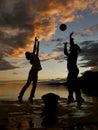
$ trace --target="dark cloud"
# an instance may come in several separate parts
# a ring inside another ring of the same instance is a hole
[[[90,67],[96,69],[98,69],[97,65],[98,67],[98,41],[85,41],[80,44],[82,48],[82,53],[81,54],[82,58],[81,61],[86,61],[88,61],[86,63],[84,62],[84,65],[83,62],[81,66],[84,67]]]
[[[80,10],[82,11],[87,9],[88,8],[94,13],[98,13],[98,5],[96,0],[90,1],[74,0],[43,0],[43,3],[42,0],[0,0],[0,51],[1,61],[0,70],[5,70],[12,69],[16,68],[7,61],[4,60],[5,55],[7,57],[23,57],[24,55],[24,51],[27,50],[31,50],[33,40],[35,36],[35,35],[39,36],[41,40],[43,39],[48,40],[56,31],[57,17],[59,17],[58,22],[71,22],[75,20],[76,18],[76,13],[79,9]],[[47,54],[48,59],[52,59],[56,57],[57,55],[53,53],[50,57]],[[57,51],[61,52],[63,48],[58,47],[55,51]],[[95,27],[92,27],[90,30],[94,31],[95,30],[97,31]],[[57,39],[59,43],[63,39]],[[59,57],[55,59],[59,59],[63,56],[59,56]],[[85,30],[86,33],[89,30]],[[66,12],[67,13],[62,13],[62,12]],[[98,26],[97,24],[96,27]],[[42,59],[45,60],[47,59]]]
[[[53,39],[50,41],[55,42],[62,42],[63,40],[63,38],[56,38],[58,39]]]
[[[5,60],[1,58],[0,59],[0,71],[2,71],[14,69],[19,68],[14,66],[9,62],[8,62]]]
[[[82,57],[80,59],[82,60],[78,61],[79,65],[79,66],[84,67],[89,67],[93,69],[94,70],[98,70],[98,41],[93,40],[91,41],[84,41],[80,43],[78,43],[80,46],[82,51],[81,52],[79,55],[79,57]],[[56,47],[53,51],[59,53],[59,55],[58,53],[58,55],[54,57],[54,60],[58,60],[60,62],[66,60],[67,57],[62,54],[60,54],[61,53],[63,53],[64,49],[64,47],[62,46],[56,46]]]
[[[79,37],[79,35],[83,37],[89,36],[93,35],[98,32],[98,24],[92,26],[88,28],[87,28],[80,32],[76,32],[75,35],[78,35]]]
[[[43,0],[45,1],[43,2],[40,0],[16,0],[9,0],[2,0],[0,6],[0,29],[2,34],[0,35],[4,35],[4,37],[1,42],[1,43],[6,44],[12,47],[14,51],[9,52],[13,54],[14,53],[16,49],[23,48],[24,46],[24,50],[27,46],[27,45],[31,44],[30,39],[35,37],[33,36],[37,35],[40,36],[41,39],[49,39],[54,33],[55,35],[56,25],[56,17],[59,16],[59,21],[68,22],[74,21],[75,19],[75,12],[78,10],[86,10],[88,6],[92,11],[94,9],[92,8],[91,8],[96,1],[94,0],[93,2],[85,1],[84,0],[84,4],[81,0],[60,0],[62,1],[56,0],[51,1],[47,0]],[[9,33],[9,32],[13,31],[13,33]],[[63,14],[62,12],[67,12]],[[47,31],[47,35],[46,37],[46,33]],[[78,5],[78,6],[75,5],[79,4]],[[8,32],[5,31],[8,30]]]

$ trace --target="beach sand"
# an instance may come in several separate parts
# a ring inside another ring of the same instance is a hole
[[[19,104],[18,101],[0,101],[0,130],[33,130],[37,129],[46,130],[79,130],[92,130],[90,129],[98,130],[98,103],[84,102],[82,106],[80,108],[76,108],[76,102],[73,103],[69,105],[66,104],[67,99],[63,98],[59,98],[61,99],[58,102],[58,112],[54,113],[43,114],[44,106],[43,101],[40,99],[36,99],[35,98],[34,103],[32,106],[28,101],[24,101],[23,104]]]

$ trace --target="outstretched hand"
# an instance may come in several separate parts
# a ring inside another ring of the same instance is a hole
[[[71,38],[72,36],[74,33],[75,32],[71,32],[70,35]]]
[[[35,37],[35,41],[38,41],[38,39],[39,38]]]

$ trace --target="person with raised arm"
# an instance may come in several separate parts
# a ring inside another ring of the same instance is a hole
[[[37,38],[35,36],[35,39],[33,51],[31,54],[31,52],[27,52],[25,53],[27,61],[28,60],[29,60],[31,65],[32,65],[30,70],[29,73],[28,78],[26,83],[21,90],[18,97],[18,100],[21,104],[23,101],[23,96],[27,88],[30,86],[30,85],[32,81],[32,87],[30,95],[28,99],[31,104],[33,104],[33,99],[35,94],[36,86],[37,88],[38,74],[38,70],[39,72],[42,68],[40,63],[39,54],[39,42]]]
[[[73,92],[75,92],[77,104],[77,107],[80,107],[84,101],[84,100],[81,96],[81,94],[79,86],[77,86],[77,78],[79,73],[79,69],[77,65],[77,61],[79,52],[81,51],[80,47],[76,44],[74,42],[74,38],[73,40],[72,35],[75,33],[71,32],[70,35],[69,39],[70,41],[70,50],[68,51],[67,47],[67,43],[64,43],[64,53],[67,57],[67,64],[68,74],[67,78],[68,92],[68,97],[67,104],[69,104],[74,101]]]

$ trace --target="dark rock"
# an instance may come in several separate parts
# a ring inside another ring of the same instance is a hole
[[[56,112],[57,111],[57,107],[58,101],[60,98],[61,97],[57,95],[52,93],[50,93],[43,95],[42,98],[43,101],[45,106],[44,107],[45,111],[48,112]]]
[[[78,79],[78,86],[80,86],[80,87],[83,91],[83,92],[87,94],[94,95],[98,96],[98,72],[96,71],[97,72],[91,71],[87,71],[79,78]]]

